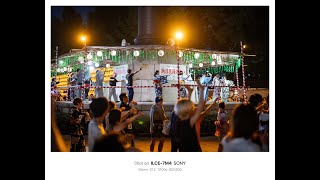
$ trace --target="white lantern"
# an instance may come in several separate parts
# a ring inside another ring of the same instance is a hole
[[[63,70],[64,72],[67,71],[67,67],[63,67]]]
[[[135,57],[139,56],[139,51],[134,51],[134,55]]]
[[[87,56],[87,59],[91,60],[93,56],[92,55],[90,52]]]
[[[179,57],[181,58],[183,56],[183,52],[181,51],[179,51]]]
[[[200,55],[199,53],[195,53],[194,56],[195,59],[198,59]]]
[[[164,51],[163,50],[159,50],[158,53],[158,54],[161,58],[164,54]]]
[[[55,71],[60,72],[60,68],[56,68],[58,69]]]
[[[217,55],[216,57],[216,54],[212,54],[212,58],[215,59],[216,59]]]
[[[103,55],[102,51],[99,50],[97,53],[97,56],[100,57]]]
[[[81,56],[79,56],[78,59],[81,64],[84,63],[84,58]]]
[[[199,67],[203,67],[203,63],[199,63]]]
[[[188,64],[189,69],[190,68],[194,67],[193,66],[192,63]]]
[[[110,64],[106,64],[106,68],[110,68]]]
[[[214,66],[215,64],[214,60],[213,62],[212,60],[211,65]]]
[[[111,51],[111,56],[116,56],[116,51],[114,50]]]
[[[88,64],[89,66],[93,64],[93,61],[88,61]]]
[[[71,72],[72,70],[72,68],[70,67],[68,67],[68,72]]]
[[[99,67],[99,63],[96,62],[95,65],[95,67]]]

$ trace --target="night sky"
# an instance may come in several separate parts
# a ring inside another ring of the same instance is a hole
[[[95,8],[93,7],[88,7],[78,6],[73,8],[77,11],[76,12],[80,13],[83,19],[83,23],[86,24],[87,22],[88,17],[88,13],[94,11]],[[52,10],[52,15],[53,17],[57,17],[61,19],[62,18],[63,8],[64,7],[53,7]]]

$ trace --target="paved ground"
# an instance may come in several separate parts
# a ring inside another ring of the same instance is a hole
[[[207,136],[205,137],[201,137],[201,147],[203,152],[217,152],[218,147],[218,143],[215,136]],[[135,140],[135,146],[144,152],[149,152],[150,138],[148,137],[136,137]],[[171,145],[170,138],[166,138],[163,149],[163,152],[170,152],[171,148]],[[63,137],[65,141],[66,146],[69,148],[70,146],[70,136],[68,135],[63,135]],[[156,151],[159,143],[157,141],[155,148]],[[86,142],[87,144],[87,136],[85,136]]]

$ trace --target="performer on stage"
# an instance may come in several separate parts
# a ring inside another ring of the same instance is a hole
[[[78,98],[82,98],[82,100],[84,96],[84,93],[83,95],[82,92],[81,85],[82,87],[83,70],[79,68],[78,67],[76,76],[77,78],[78,92],[77,96]],[[82,97],[81,97],[81,93],[82,95]]]
[[[204,85],[205,85],[204,90],[204,97],[205,101],[207,101],[209,92],[208,90],[208,86],[207,86],[212,78],[212,74],[208,72],[204,72],[206,73],[201,77],[200,83]]]
[[[69,77],[67,83],[68,81],[68,86],[72,86],[74,87],[69,87],[68,90],[68,97],[67,99],[71,101],[72,101],[76,98],[75,95],[75,89],[74,85],[75,87],[77,83],[76,74],[74,73],[70,73]]]
[[[191,75],[185,76],[183,75],[183,71],[180,70],[180,73],[179,73],[181,77],[180,84],[180,88],[179,93],[181,98],[187,98],[187,92],[185,86],[184,87],[185,81],[187,81],[190,76]]]
[[[96,72],[96,86],[103,86],[104,74],[103,75],[101,71],[102,67],[101,69],[97,69]],[[103,88],[101,87],[97,88],[96,89],[96,93],[97,91],[96,95],[97,99],[99,97],[104,97],[103,92]]]
[[[157,97],[162,96],[162,89],[161,76],[159,74],[159,70],[156,70],[154,74],[153,82],[154,84],[154,88],[156,96]]]
[[[127,70],[128,75],[127,73],[126,77],[126,86],[133,86],[133,76],[137,73],[142,70],[141,66],[140,69],[137,71],[133,73],[132,74],[132,70],[130,69]],[[133,88],[131,87],[127,87],[129,99],[129,103],[130,102],[133,100],[134,92]]]
[[[84,78],[85,78],[84,82],[85,86],[84,85],[85,89],[85,99],[89,99],[88,94],[89,90],[90,92],[91,77],[89,70],[89,68],[87,68],[86,72],[85,70]]]
[[[215,98],[220,97],[220,90],[221,88],[217,86],[220,86],[220,76],[221,75],[217,74],[216,75],[213,79],[212,83],[214,87],[213,95],[212,99],[217,99]]]
[[[225,86],[225,87],[221,87],[221,98],[223,102],[227,102],[228,101],[229,93],[229,87],[226,87],[226,86],[230,85],[228,84],[228,80],[226,80],[226,76],[224,74],[220,80],[220,84],[221,86]]]
[[[120,102],[117,100],[116,89],[115,87],[117,82],[119,82],[116,78],[117,74],[115,72],[112,77],[110,77],[109,85],[113,87],[109,89],[109,101],[111,101],[111,97],[113,96],[114,102]]]

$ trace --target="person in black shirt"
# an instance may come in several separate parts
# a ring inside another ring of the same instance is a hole
[[[133,73],[132,74],[132,70],[130,69],[127,70],[128,75],[127,73],[126,77],[126,86],[133,86],[133,76],[140,71],[141,71],[142,68],[139,69],[139,70]],[[127,88],[129,95],[128,94],[129,98],[129,102],[131,102],[133,100],[134,92],[134,91],[132,87],[127,87]]]
[[[117,74],[115,72],[111,78],[110,76],[110,80],[109,82],[110,86],[114,86],[113,87],[109,89],[109,98],[110,102],[111,100],[112,95],[115,102],[119,102],[117,99],[116,93],[116,89],[115,87],[117,82],[119,82],[116,78]]]
[[[179,148],[179,143],[180,143],[177,133],[176,126],[177,128],[177,123],[179,123],[179,118],[175,113],[173,110],[170,117],[170,128],[169,135],[171,139],[171,152],[178,152]]]

